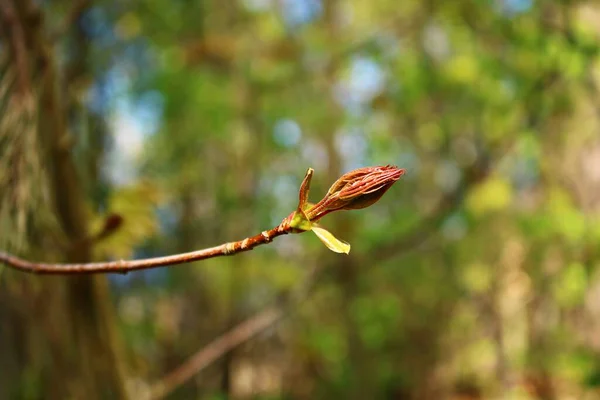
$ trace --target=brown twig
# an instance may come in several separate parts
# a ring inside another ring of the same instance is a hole
[[[151,387],[150,394],[150,399],[158,399],[162,398],[218,359],[226,353],[241,344],[273,325],[284,317],[284,313],[282,307],[271,307],[260,312],[238,325],[203,348],[183,364],[171,372],[155,385]]]
[[[308,169],[300,187],[298,207],[276,227],[246,239],[196,251],[160,257],[136,260],[124,260],[90,263],[77,263],[69,264],[32,262],[4,252],[0,252],[0,261],[13,268],[26,272],[41,274],[75,274],[98,273],[126,273],[130,271],[181,264],[248,251],[259,245],[271,242],[273,238],[290,233],[299,233],[311,230],[319,230],[318,237],[332,250],[338,252],[339,241],[321,227],[317,228],[315,223],[327,213],[340,210],[364,208],[374,203],[404,174],[405,170],[390,165],[386,166],[360,168],[345,174],[333,184],[324,198],[317,204],[311,205],[307,202],[311,178],[314,172],[312,168]],[[350,245],[346,244],[343,252],[348,253]]]
[[[0,261],[10,267],[26,272],[41,274],[74,274],[97,273],[125,273],[132,271],[188,263],[215,257],[229,255],[251,250],[256,246],[270,242],[274,238],[289,233],[291,229],[283,223],[276,228],[262,232],[257,235],[239,241],[222,244],[214,247],[167,256],[135,260],[121,260],[105,262],[70,264],[39,263],[26,260],[4,252],[0,252]]]
[[[149,398],[155,400],[161,399],[173,392],[177,388],[230,351],[281,321],[288,314],[284,311],[306,298],[317,271],[316,266],[308,275],[294,293],[284,302],[278,305],[273,305],[242,322],[201,349],[181,365],[150,387]],[[400,246],[404,252],[409,249],[408,244],[422,241],[424,237],[432,234],[433,230],[423,231],[415,228],[415,231],[404,240]],[[300,204],[307,202],[307,190],[310,182],[309,178],[307,183],[302,185],[306,191],[300,190]],[[449,206],[445,203],[439,205],[439,212],[434,215],[445,213]],[[459,196],[452,196],[452,200],[447,202],[453,204]],[[333,188],[339,184],[339,180],[331,187]]]
[[[308,271],[302,281],[298,284],[283,298],[237,325],[202,348],[182,364],[150,387],[149,396],[152,400],[157,400],[165,397],[191,378],[235,348],[255,337],[262,332],[274,326],[296,309],[299,304],[307,299],[316,282],[317,278],[323,267],[317,263]]]

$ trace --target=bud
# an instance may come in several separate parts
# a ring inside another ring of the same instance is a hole
[[[385,166],[367,167],[354,170],[343,175],[332,185],[324,198],[318,203],[314,205],[308,203],[308,197],[311,179],[314,171],[309,168],[299,190],[299,201],[297,210],[283,220],[281,226],[289,232],[298,233],[310,230],[314,232],[318,237],[330,250],[340,253],[349,253],[351,245],[338,239],[326,230],[318,226],[317,222],[328,213],[339,210],[361,209],[370,206],[380,199],[387,190],[404,174],[405,170],[390,165]]]
[[[101,230],[96,235],[94,240],[98,241],[104,239],[109,236],[116,232],[122,225],[124,220],[122,216],[118,214],[112,213],[104,219],[104,224]]]
[[[405,172],[405,170],[389,165],[385,166],[367,167],[357,169],[349,172],[340,177],[330,188],[325,197],[317,204],[306,210],[306,216],[311,221],[317,221],[324,216],[331,212],[339,210],[346,210],[361,209],[370,206],[379,200],[383,195]]]

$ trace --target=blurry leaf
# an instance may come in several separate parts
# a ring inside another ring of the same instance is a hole
[[[578,382],[585,381],[593,373],[596,361],[596,357],[588,352],[576,350],[574,351],[566,351],[559,354],[555,361],[555,369],[557,374],[572,381]]]
[[[464,286],[470,291],[477,294],[483,293],[489,290],[492,280],[492,270],[488,265],[477,263],[471,263],[464,267],[461,277]]]
[[[294,64],[281,62],[265,56],[262,56],[253,61],[251,71],[252,79],[263,84],[275,84],[284,81],[289,80],[295,71],[295,67]]]
[[[309,337],[309,343],[317,352],[320,355],[329,363],[333,364],[334,367],[343,362],[346,356],[346,350],[345,342],[342,338],[342,334],[339,330],[339,326],[335,326],[319,325],[318,324],[310,326]]]
[[[398,300],[395,296],[383,293],[379,295],[375,294],[359,297],[352,302],[350,306],[350,310],[359,330],[360,337],[368,348],[375,350],[383,347],[386,341],[390,339],[390,333],[396,330],[400,315],[400,305]]]
[[[418,101],[426,94],[427,87],[426,85],[429,78],[425,69],[421,58],[419,54],[409,49],[403,54],[403,61],[397,64],[397,68],[395,72],[396,79],[403,84],[399,92],[400,96],[399,100],[401,101],[403,107],[410,109],[417,105]]]
[[[323,243],[331,250],[337,253],[343,253],[348,254],[350,251],[350,244],[347,243],[336,238],[328,231],[324,229],[319,227],[313,226],[312,230]]]
[[[139,17],[135,13],[129,12],[117,20],[115,27],[115,32],[121,39],[128,40],[134,37],[139,35],[141,31],[141,22]]]
[[[492,212],[502,210],[508,207],[511,203],[513,194],[512,187],[508,181],[499,177],[493,177],[474,187],[467,197],[466,202],[468,210],[477,215],[483,215]]]
[[[596,388],[600,387],[600,369],[597,367],[591,367],[590,370],[587,375],[583,381],[584,382],[584,386],[591,388]]]
[[[479,74],[479,66],[477,60],[474,56],[466,55],[460,55],[454,58],[446,65],[446,72],[449,78],[454,81],[459,83],[466,84],[474,83],[477,79]]]
[[[555,279],[553,283],[553,289],[554,295],[560,305],[569,308],[581,304],[584,298],[588,284],[588,279],[585,267],[580,263],[572,263],[563,269]]]
[[[291,260],[280,260],[277,268],[272,268],[262,260],[258,259],[254,259],[244,263],[244,271],[248,286],[257,285],[263,285],[267,283],[277,290],[287,290],[293,287],[296,283],[302,279],[303,270],[295,267]],[[286,261],[290,262],[289,265]]]
[[[588,217],[589,236],[588,238],[592,244],[597,246],[600,245],[600,215],[593,215]]]
[[[431,122],[427,122],[419,127],[418,134],[419,140],[423,148],[429,151],[437,151],[443,143],[444,138],[442,130],[438,123]]]
[[[198,40],[194,40],[186,44],[184,49],[185,53],[186,63],[189,66],[196,66],[202,63],[211,63],[218,66],[227,67],[235,58],[237,50],[236,36],[221,34],[207,34]]]
[[[483,369],[494,366],[496,361],[496,346],[492,339],[485,338],[474,342],[468,346],[464,355],[464,362],[471,365],[475,366],[475,368]]]
[[[284,36],[284,26],[281,21],[276,14],[270,13],[265,13],[258,18],[256,22],[256,34],[260,40],[266,43],[270,43]],[[248,37],[247,39],[256,40],[256,39]]]
[[[374,350],[382,348],[388,336],[387,332],[382,324],[374,322],[372,323],[360,326],[360,334],[361,338],[367,347]]]
[[[99,258],[131,258],[135,247],[153,235],[158,231],[158,223],[155,213],[155,209],[160,200],[160,195],[157,189],[148,183],[140,183],[136,185],[116,189],[111,195],[108,201],[108,209],[122,218],[121,226],[114,233],[98,243],[94,248]],[[99,216],[93,222],[91,232],[99,232],[106,221],[105,216]]]
[[[518,144],[519,152],[524,156],[529,157],[534,159],[538,159],[541,155],[540,140],[536,136],[534,132],[528,131],[524,131],[519,135],[518,140]]]
[[[553,229],[559,234],[572,242],[580,241],[584,236],[586,229],[586,225],[585,216],[578,210],[574,206],[572,201],[567,193],[563,189],[554,188],[549,191],[547,204],[547,208],[552,224]]]

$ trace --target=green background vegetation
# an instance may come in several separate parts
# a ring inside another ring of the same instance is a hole
[[[600,397],[600,217],[600,9],[593,1],[551,0],[226,0],[0,1],[0,174],[0,247],[38,261],[81,261],[146,257],[193,250],[239,239],[277,225],[296,205],[298,187],[307,167],[315,168],[311,199],[315,202],[342,173],[359,166],[394,164],[407,169],[406,175],[372,208],[326,216],[322,225],[353,246],[349,256],[330,253],[312,234],[288,236],[248,253],[182,266],[132,273],[124,276],[62,277],[30,276],[4,267],[0,277],[0,399],[142,398],[153,384],[229,328],[265,308],[300,284],[309,270],[318,269],[310,294],[282,323],[260,334],[176,389],[169,399],[222,399],[233,398],[282,399],[335,398],[376,399],[594,399]],[[121,215],[124,224],[110,236],[89,242],[111,212]]]

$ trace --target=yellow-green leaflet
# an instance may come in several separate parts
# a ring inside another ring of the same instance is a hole
[[[343,253],[348,254],[351,246],[346,242],[339,240],[328,231],[324,229],[319,227],[313,226],[312,230],[325,245],[331,250],[337,253]]]

